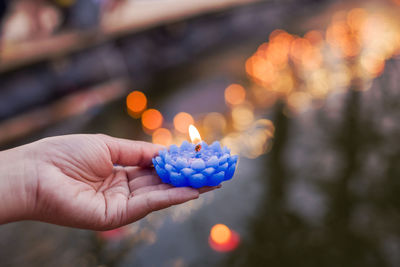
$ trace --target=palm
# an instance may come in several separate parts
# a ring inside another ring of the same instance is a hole
[[[105,229],[114,228],[138,220],[150,212],[156,210],[187,201],[198,197],[198,191],[190,188],[175,188],[163,183],[155,174],[154,170],[149,168],[151,157],[154,156],[159,147],[147,143],[130,141],[97,135],[73,135],[46,139],[39,143],[39,149],[46,149],[45,157],[40,160],[37,169],[36,207],[40,207],[38,219],[59,224],[92,229]],[[129,165],[134,167],[113,166],[114,164]]]

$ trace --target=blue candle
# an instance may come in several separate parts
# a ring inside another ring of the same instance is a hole
[[[200,140],[199,134],[198,139],[194,138],[195,144],[184,141],[181,146],[171,145],[168,150],[160,150],[159,155],[153,158],[153,163],[157,173],[164,183],[168,183],[177,187],[189,186],[195,188],[199,188],[205,186],[216,186],[224,181],[229,180],[233,177],[236,167],[238,156],[230,154],[230,150],[226,147],[221,148],[220,142],[216,141],[210,145]]]

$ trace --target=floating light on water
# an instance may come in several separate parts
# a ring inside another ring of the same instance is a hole
[[[211,229],[209,239],[209,243],[212,249],[219,252],[228,252],[233,250],[236,249],[240,242],[240,239],[238,234],[223,224],[215,224]]]

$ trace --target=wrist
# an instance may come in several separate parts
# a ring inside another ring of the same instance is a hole
[[[29,148],[30,144],[12,149],[0,152],[0,224],[3,223],[32,218],[35,202],[36,173],[35,160]]]

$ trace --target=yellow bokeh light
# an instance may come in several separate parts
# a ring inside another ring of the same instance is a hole
[[[211,229],[210,233],[210,237],[212,240],[213,241],[218,244],[224,244],[228,242],[231,238],[232,234],[231,231],[226,225],[222,224],[215,224]]]
[[[232,84],[226,88],[225,91],[225,102],[231,105],[236,105],[241,103],[245,100],[246,94],[246,92],[242,85],[236,84]]]
[[[289,96],[288,101],[289,108],[290,108],[292,112],[300,112],[305,110],[310,106],[311,102],[311,98],[309,94],[305,92],[295,92]]]
[[[158,110],[154,109],[149,109],[145,111],[144,111],[142,115],[142,124],[145,129],[150,130],[155,130],[158,128],[160,128],[163,122],[163,117],[161,113]]]
[[[173,120],[174,126],[176,130],[184,134],[188,132],[188,129],[189,125],[194,123],[194,121],[193,117],[189,114],[184,112],[179,112],[181,113],[176,114]]]
[[[142,112],[146,109],[147,103],[147,99],[143,92],[137,91],[133,91],[127,96],[126,101],[127,108],[130,114],[136,117]]]
[[[222,133],[225,131],[227,124],[225,117],[220,113],[215,112],[211,112],[204,117],[203,124],[204,130],[206,130],[208,134],[219,132],[217,133]]]
[[[236,107],[232,109],[232,115],[233,125],[235,129],[240,130],[244,130],[250,126],[254,119],[253,107],[249,104],[245,105],[241,105]]]
[[[167,146],[171,145],[172,141],[172,136],[171,132],[167,129],[163,128],[158,128],[152,135],[152,141],[154,144],[158,144],[162,145]]]

